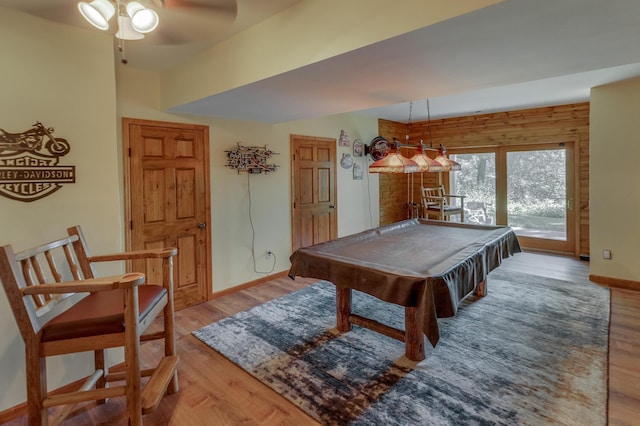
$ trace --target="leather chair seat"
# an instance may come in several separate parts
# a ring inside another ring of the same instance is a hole
[[[67,310],[47,323],[43,328],[42,341],[51,341],[124,332],[124,295],[122,290],[115,290],[92,293]],[[138,288],[139,316],[142,321],[159,300],[168,293],[164,287],[156,285],[140,285]]]

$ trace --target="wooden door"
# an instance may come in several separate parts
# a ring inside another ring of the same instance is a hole
[[[176,310],[210,299],[211,289],[211,247],[209,225],[210,220],[208,126],[202,126],[129,119],[124,118],[123,123],[124,151],[125,155],[126,240],[127,250],[173,246],[178,248],[178,256],[174,260],[174,293]],[[131,270],[145,271],[148,282],[154,282],[161,277],[161,263],[137,261],[130,265]]]
[[[292,245],[294,251],[299,248],[334,239],[337,237],[336,151],[336,139],[291,135],[292,168],[292,175],[291,179],[293,200],[292,209]]]

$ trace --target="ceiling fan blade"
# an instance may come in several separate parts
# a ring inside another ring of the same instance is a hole
[[[205,13],[209,12],[224,15],[228,18],[231,17],[235,18],[237,14],[237,4],[236,0],[160,0],[164,9],[188,9],[198,13],[200,12]]]
[[[235,22],[235,17],[227,14],[211,13],[200,13],[196,10],[185,8],[163,8],[158,10],[159,20],[160,22],[157,28],[152,32],[145,35],[149,44],[180,44],[203,41],[207,41],[226,33]]]
[[[66,24],[89,28],[91,25],[82,17],[77,8],[77,2],[65,0],[51,0],[45,3],[41,0],[0,0],[0,6],[16,9],[35,16],[46,19]]]

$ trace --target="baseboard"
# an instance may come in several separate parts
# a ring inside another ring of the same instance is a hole
[[[20,417],[27,415],[27,401],[14,406],[0,412],[0,424],[4,424],[17,419]],[[53,395],[71,392],[77,390],[83,385],[87,378],[83,378],[63,386],[54,390],[50,392],[50,395]]]
[[[590,274],[589,278],[592,282],[613,288],[618,288],[623,289],[640,291],[640,282],[638,281],[628,280],[610,277],[608,277]]]
[[[235,293],[242,290],[247,289],[271,280],[288,276],[288,269],[274,274],[269,275],[259,279],[242,284],[217,292],[213,292],[212,299],[216,299],[229,294]]]
[[[20,417],[25,416],[27,412],[27,403],[25,402],[12,407],[7,409],[0,412],[0,424],[4,424],[17,419]]]
[[[288,273],[288,269],[274,274],[227,289],[214,293],[212,299],[214,299],[252,287],[274,279],[286,277]],[[25,402],[0,412],[0,424],[7,423],[27,414],[27,404]],[[71,383],[53,391],[51,394],[68,392],[79,387],[83,382],[83,380]],[[117,369],[118,366],[113,366],[109,369]]]

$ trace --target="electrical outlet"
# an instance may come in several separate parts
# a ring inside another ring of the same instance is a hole
[[[603,259],[605,259],[610,260],[612,257],[611,251],[607,249],[603,250]]]
[[[272,251],[268,250],[267,250],[265,255],[266,259],[271,259],[271,257],[273,253]]]

